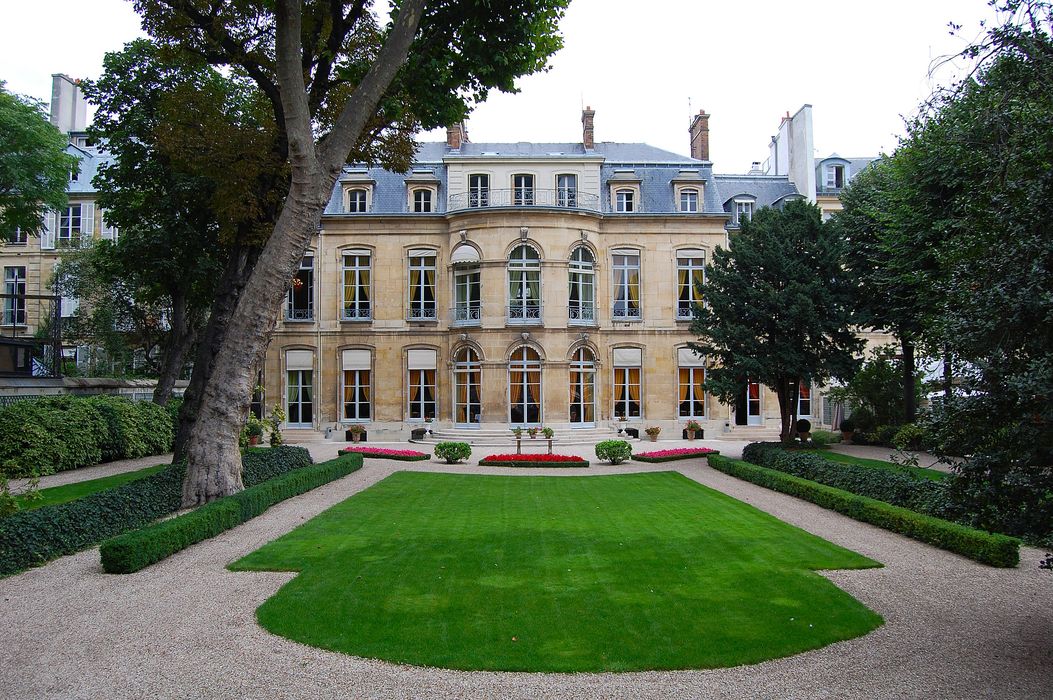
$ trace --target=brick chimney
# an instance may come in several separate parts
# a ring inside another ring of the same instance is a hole
[[[468,134],[465,126],[462,122],[447,127],[447,146],[453,150],[460,150],[462,143],[469,142]]]
[[[583,145],[586,150],[593,150],[595,145],[594,138],[594,121],[595,111],[591,109],[591,106],[587,106],[582,112],[583,136]]]
[[[710,115],[703,110],[700,110],[699,114],[695,116],[689,128],[690,138],[690,156],[695,159],[709,161],[709,131],[708,122]]]

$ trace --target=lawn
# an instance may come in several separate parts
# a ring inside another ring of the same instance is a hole
[[[394,662],[468,670],[615,671],[725,667],[785,656],[865,634],[883,623],[881,618],[813,570],[878,567],[878,563],[809,534],[674,472],[588,477],[515,477],[398,472],[234,563],[230,569],[301,572],[256,611],[260,624],[271,632],[317,647]]]
[[[42,489],[38,491],[41,498],[28,500],[21,496],[17,498],[20,509],[27,510],[69,502],[100,491],[111,488],[155,474],[170,465],[158,465],[137,470],[95,479]]]
[[[827,450],[810,450],[828,460],[843,463],[880,469],[893,472],[904,473],[935,481],[945,479],[949,473],[931,469],[906,466],[887,461],[863,458]]]

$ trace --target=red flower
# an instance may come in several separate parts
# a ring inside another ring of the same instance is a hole
[[[483,462],[491,461],[512,462],[582,462],[587,461],[580,457],[568,455],[540,454],[509,454],[507,455],[491,455],[484,458]]]

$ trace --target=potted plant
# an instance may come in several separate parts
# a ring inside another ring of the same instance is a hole
[[[528,434],[531,439],[535,439],[539,430],[536,426],[532,426],[527,429]]]
[[[649,436],[651,442],[656,442],[657,438],[661,431],[661,426],[650,426],[645,429],[645,433]]]
[[[854,422],[850,419],[843,419],[840,424],[840,428],[842,435],[842,441],[845,443],[851,443],[853,439],[855,430],[856,430]]]
[[[805,419],[799,419],[795,425],[798,436],[802,443],[806,443],[810,441],[811,424],[809,420]]]
[[[521,439],[522,434],[524,430],[520,427],[516,427],[512,429],[512,431],[517,440]]]
[[[360,424],[353,424],[348,426],[347,431],[352,436],[352,442],[356,443],[360,441],[361,435],[367,431],[364,426]]]
[[[279,402],[274,404],[268,420],[271,430],[269,441],[272,447],[276,447],[283,444],[283,437],[280,430],[280,425],[286,420],[286,414]]]
[[[698,422],[693,420],[689,420],[686,424],[685,428],[687,432],[689,440],[694,440],[697,433],[702,430],[701,426]]]
[[[262,421],[250,412],[246,423],[245,430],[249,445],[259,445],[264,432],[264,425]]]

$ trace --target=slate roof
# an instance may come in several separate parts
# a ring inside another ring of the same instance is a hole
[[[764,206],[770,206],[790,195],[799,195],[798,189],[784,176],[752,175],[715,175],[715,181],[720,210],[730,212],[733,199],[737,196],[745,195],[755,197],[757,209]]]
[[[95,193],[96,190],[92,182],[98,171],[99,165],[112,161],[112,156],[106,152],[102,152],[94,148],[84,148],[69,144],[66,149],[67,153],[77,158],[79,162],[79,170],[77,179],[69,182],[67,188],[68,194],[82,194]]]

